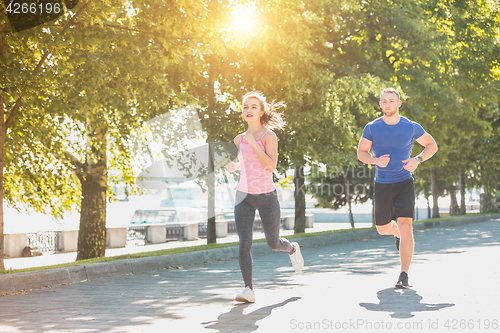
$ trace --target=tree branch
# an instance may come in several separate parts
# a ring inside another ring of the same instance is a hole
[[[43,141],[42,143],[43,145],[50,150],[51,154],[55,157],[61,161],[68,160],[69,160],[74,167],[74,171],[77,175],[77,176],[81,174],[83,172],[85,165],[79,159],[69,152],[65,150],[62,151],[62,153],[58,153],[53,150],[55,149],[50,149]],[[61,145],[57,144],[55,145],[61,147],[59,146]]]
[[[144,34],[156,36],[158,35],[158,33],[136,29],[124,27],[123,26],[107,24],[103,24],[102,27],[107,27],[134,32],[142,33]],[[170,39],[189,40],[195,40],[199,38],[187,37],[166,36],[161,36],[166,39]],[[84,23],[75,23],[70,26],[76,26],[81,25]],[[101,26],[100,24],[95,24],[91,26]]]
[[[73,15],[66,23],[62,30],[61,35],[63,35],[71,26],[75,20],[77,16],[81,14],[85,8],[89,5],[92,0],[90,0],[80,8],[78,12]],[[38,71],[46,60],[49,55],[51,52],[51,50],[47,51],[46,51],[37,65],[34,71]]]
[[[158,33],[145,31],[141,30],[128,28],[120,26],[114,25],[105,24],[104,26],[118,29],[125,30],[129,31],[142,33],[150,35],[154,35],[158,36]],[[163,35],[162,37],[166,39],[176,39],[185,41],[186,40],[195,40],[198,38],[186,37],[166,36]]]
[[[3,125],[4,125],[4,110],[3,95],[0,94],[0,122],[1,120],[0,126]]]
[[[119,29],[133,32],[137,32],[147,34],[152,35],[155,33],[137,29],[127,28],[122,26],[116,25],[104,24],[101,26],[107,27]],[[76,26],[83,25],[83,23],[77,22],[79,23],[74,23],[70,26]],[[91,25],[92,27],[99,26],[99,27],[102,25],[98,24],[93,24],[95,25]]]
[[[15,116],[18,112],[20,108],[23,98],[19,97],[16,102],[13,108],[10,112],[7,120],[5,123],[5,131],[7,131]],[[77,13],[75,13],[65,25],[62,30],[61,35],[65,33],[66,31],[71,25],[75,20],[77,16],[81,14],[86,7],[90,4],[92,0],[90,0],[82,6]],[[44,54],[33,71],[38,72],[52,51],[48,50]],[[2,45],[3,47],[3,42]]]
[[[74,155],[67,151],[63,151],[63,155],[75,166],[75,169],[79,169],[80,170],[75,170],[77,173],[81,173],[84,168],[84,163],[83,163],[77,158]]]
[[[83,11],[92,1],[93,0],[89,0],[86,4],[81,7],[77,13],[71,17],[71,18],[66,24],[63,28],[61,35],[70,27],[75,20],[77,16],[79,16]]]
[[[1,34],[5,37],[6,36],[10,33],[12,32],[10,25],[8,25],[7,23],[1,27],[0,30]],[[9,22],[7,19],[6,22]]]
[[[4,43],[5,37],[7,34],[7,33],[3,31],[4,27],[3,25],[0,30],[0,57],[2,57],[4,52]]]
[[[105,24],[104,26],[108,27],[115,28],[122,30],[130,31],[133,32],[137,32],[147,34],[153,35],[154,33],[141,30],[137,29],[133,29],[120,26],[114,25]]]
[[[35,72],[39,71],[43,64],[46,60],[50,54],[51,53],[50,49],[49,51],[46,51],[45,54],[44,54],[35,68]]]
[[[5,132],[6,132],[13,120],[15,116],[19,110],[22,103],[22,101],[21,97],[19,97],[16,102],[13,108],[9,114],[8,118],[5,122],[5,126],[4,128]]]

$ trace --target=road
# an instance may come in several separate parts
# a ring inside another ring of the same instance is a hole
[[[400,290],[393,288],[399,274],[399,257],[392,237],[381,237],[301,249],[306,263],[304,271],[298,274],[294,273],[287,254],[276,253],[254,256],[254,285],[257,301],[252,304],[239,304],[232,299],[243,287],[237,259],[233,259],[206,264],[173,268],[136,275],[129,275],[34,290],[19,294],[0,297],[0,332],[239,332],[328,332],[339,331],[352,332],[404,330],[410,332],[500,332],[500,265],[500,219],[454,227],[427,229],[415,232],[415,254],[409,274],[410,289]]]

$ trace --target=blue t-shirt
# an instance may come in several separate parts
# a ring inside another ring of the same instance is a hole
[[[384,122],[383,116],[367,124],[364,129],[362,137],[368,140],[372,141],[372,149],[374,157],[378,157],[389,154],[391,159],[385,169],[375,165],[375,182],[380,183],[394,183],[404,181],[412,178],[411,173],[403,168],[403,160],[409,159],[411,154],[414,140],[420,138],[425,132],[421,125],[400,115],[400,121],[394,125],[389,125]]]

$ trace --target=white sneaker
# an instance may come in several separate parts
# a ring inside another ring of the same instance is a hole
[[[295,247],[295,251],[293,254],[289,255],[292,263],[292,265],[296,273],[297,272],[298,273],[302,271],[304,264],[304,260],[302,255],[301,252],[299,244],[295,242],[290,243]]]
[[[240,294],[236,295],[235,300],[240,302],[253,303],[255,302],[255,295],[254,291],[247,286]]]

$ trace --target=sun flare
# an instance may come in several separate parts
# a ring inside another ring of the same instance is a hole
[[[249,33],[255,30],[256,26],[256,15],[257,11],[254,6],[248,6],[236,5],[232,12],[232,25],[236,31],[245,33]]]

